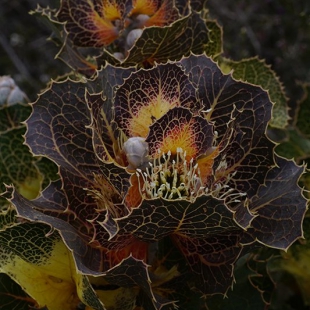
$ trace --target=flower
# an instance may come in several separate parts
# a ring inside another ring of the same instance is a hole
[[[26,141],[34,154],[48,157],[59,165],[60,181],[51,184],[38,199],[29,202],[15,192],[11,200],[20,216],[33,221],[40,220],[57,229],[74,255],[78,270],[82,273],[105,276],[116,285],[138,285],[153,302],[157,299],[150,286],[149,273],[160,263],[150,244],[159,244],[169,238],[187,261],[189,279],[203,295],[225,293],[233,281],[233,266],[240,256],[262,245],[286,250],[294,241],[302,236],[302,223],[306,209],[306,201],[297,182],[305,168],[274,154],[275,144],[266,135],[266,129],[271,116],[272,105],[266,92],[259,87],[233,79],[230,74],[225,75],[211,59],[204,55],[192,55],[179,61],[160,64],[150,69],[118,68],[108,65],[99,72],[96,78],[85,83],[68,81],[60,83],[54,82],[33,105],[33,113],[27,121]],[[150,269],[146,264],[154,265]]]
[[[62,0],[58,11],[38,8],[36,12],[40,15],[48,18],[49,22],[55,27],[63,29],[57,33],[58,38],[63,44],[57,56],[73,69],[88,77],[93,76],[97,70],[107,63],[125,67],[138,65],[144,67],[150,67],[157,63],[164,63],[168,60],[179,60],[184,55],[189,55],[190,52],[201,53],[207,50],[215,56],[221,53],[220,34],[220,26],[214,21],[207,21],[202,17],[203,3],[198,1],[185,0],[187,1],[151,0],[144,1],[138,0],[128,0],[124,1],[114,0],[101,0],[97,1],[79,0]],[[210,31],[218,36],[216,40],[210,38]]]
[[[157,26],[165,26],[176,20],[179,16],[178,11],[174,5],[173,1],[162,0],[160,1],[149,0],[145,1],[138,0],[130,1],[104,0],[98,1],[90,1],[80,0],[79,2],[68,0],[63,0],[57,14],[59,22],[66,22],[66,28],[70,38],[76,46],[89,47],[100,47],[107,46],[118,40],[117,44],[124,49],[122,52],[131,48],[137,38],[139,38],[144,27]]]

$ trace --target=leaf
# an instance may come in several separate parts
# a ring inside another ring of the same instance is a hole
[[[307,122],[309,112],[308,109],[308,103],[309,99],[308,92],[308,87],[306,83],[302,85],[304,92],[304,94],[302,99],[299,103],[295,114],[293,124],[284,131],[276,132],[272,131],[271,133],[274,134],[274,132],[277,136],[281,135],[283,136],[279,144],[276,149],[277,153],[287,158],[293,158],[299,163],[308,158],[310,153],[310,144],[308,132],[308,120]]]
[[[4,310],[28,310],[33,307],[37,308],[38,305],[36,301],[27,295],[17,283],[12,280],[9,276],[3,273],[0,273],[0,287],[1,309]]]
[[[275,257],[279,256],[279,251],[271,248],[260,248],[249,255],[247,262],[248,268],[254,273],[249,276],[249,280],[253,287],[258,290],[264,303],[267,305],[271,304],[273,300],[273,296],[276,288],[276,284],[275,284],[272,276],[271,275],[270,264],[273,264]]]
[[[0,146],[1,150],[0,157],[0,192],[4,192],[4,183],[9,184],[14,183],[20,192],[28,198],[33,198],[37,196],[40,188],[41,178],[39,172],[33,164],[34,160],[27,147],[23,145],[24,140],[23,135],[25,131],[25,127],[21,122],[25,120],[30,114],[30,106],[23,104],[15,104],[10,106],[5,106],[0,108]]]
[[[177,235],[173,237],[173,239],[187,260],[192,273],[191,275],[196,289],[204,295],[225,294],[232,284],[234,280],[233,275],[234,264],[238,258],[242,250],[241,242],[242,234],[239,230],[226,233],[213,234],[202,239],[198,238],[189,238]]]
[[[37,223],[24,223],[4,230],[0,234],[0,271],[6,273],[20,285],[41,307],[47,306],[49,310],[54,310],[65,309],[71,310],[73,305],[78,305],[81,297],[84,303],[86,302],[97,310],[104,310],[103,306],[96,296],[85,276],[76,273],[75,265],[70,252],[60,239],[58,234],[51,234],[49,226]]]
[[[8,106],[4,106],[0,108],[0,133],[1,135],[5,133],[10,130],[17,129],[24,127],[24,126],[21,122],[25,121],[29,115],[31,111],[31,110],[30,106],[25,104],[13,104],[15,105]]]
[[[286,96],[282,85],[279,79],[271,68],[264,61],[257,58],[251,58],[235,62],[227,59],[223,59],[220,65],[225,67],[225,70],[232,70],[232,75],[235,79],[240,80],[260,86],[264,89],[267,90],[271,100],[274,104],[272,117],[269,124],[273,127],[278,128],[284,128],[287,126],[289,119],[287,102],[288,100]]]
[[[206,22],[207,27],[209,31],[209,39],[210,39],[206,46],[204,52],[205,50],[206,55],[213,58],[213,59],[218,57],[219,56],[223,53],[223,32],[222,27],[217,23],[219,22],[207,19]]]
[[[138,260],[131,256],[125,259],[118,265],[108,271],[104,276],[107,281],[113,284],[123,287],[128,287],[139,286],[142,290],[147,296],[150,301],[148,309],[155,309],[157,310],[164,309],[163,306],[168,305],[172,305],[175,303],[171,301],[161,303],[161,301],[157,300],[152,290],[150,277],[148,271],[148,267],[142,260]]]
[[[120,287],[113,289],[110,288],[110,287],[106,289],[108,290],[101,289],[96,291],[100,299],[100,300],[105,301],[104,302],[106,309],[129,310],[130,310],[134,309],[136,301],[136,293],[135,288],[126,288]],[[86,307],[86,310],[93,310],[87,307]]]
[[[97,274],[101,267],[102,254],[100,249],[89,246],[89,241],[85,240],[78,235],[79,228],[84,228],[78,220],[76,223],[77,228],[73,227],[70,223],[74,218],[71,213],[64,213],[67,203],[66,197],[65,196],[61,189],[61,182],[55,182],[50,184],[36,200],[31,201],[27,200],[16,192],[15,192],[13,188],[8,188],[8,194],[12,195],[11,202],[13,203],[17,210],[18,215],[23,218],[35,222],[43,222],[58,230],[65,243],[69,249],[73,250],[74,257],[77,267],[77,269],[85,274]],[[85,266],[92,266],[92,270],[91,270]]]
[[[306,84],[303,85],[304,95],[297,108],[297,110],[295,118],[295,125],[296,127],[303,137],[309,138],[310,136],[310,128],[308,120],[310,116],[310,112],[309,108],[310,102],[310,95],[309,97],[310,91],[310,85]],[[308,154],[310,153],[309,151]]]
[[[71,169],[76,171],[77,164],[86,175],[91,174],[92,170],[91,165],[84,162],[86,156],[91,163],[95,160],[92,147],[91,131],[85,127],[90,124],[89,113],[85,104],[84,96],[85,94],[85,84],[73,82],[68,80],[66,83],[52,83],[49,89],[40,95],[39,99],[33,104],[34,111],[26,122],[27,130],[25,137],[27,143],[35,155],[43,156],[47,156],[63,168]],[[66,128],[65,135],[62,131]]]
[[[310,251],[310,245],[309,241],[310,233],[310,224],[309,217],[306,217],[304,223],[303,227],[305,235],[305,239],[297,241],[291,246],[287,252],[281,252],[281,256],[274,259],[269,266],[270,272],[274,273],[276,272],[283,276],[281,277],[274,277],[276,281],[276,286],[282,285],[282,286],[289,290],[294,290],[294,295],[298,295],[298,298],[302,297],[304,305],[308,306],[310,304],[309,293],[309,277],[310,271],[309,267]],[[278,290],[279,298],[281,302],[288,302],[285,300],[291,296],[282,296],[280,290]],[[291,274],[291,281],[283,281],[283,277],[287,274]],[[296,281],[292,281],[293,278]]]
[[[58,22],[56,15],[56,10],[49,8],[50,7],[44,8],[37,4],[37,8],[33,11],[30,12],[30,14],[37,16],[47,27],[51,29],[53,33],[49,39],[57,45],[62,45],[60,50],[55,57],[61,60],[74,70],[89,77],[94,75],[97,68],[95,63],[86,59],[82,52],[78,48],[74,47],[69,39],[63,29],[63,23]]]
[[[62,61],[72,69],[81,74],[89,78],[93,76],[96,72],[97,68],[94,57],[90,57],[84,56],[85,52],[79,50],[79,48],[72,46],[72,43],[67,37],[65,33],[61,39],[63,43],[61,48],[55,57]]]
[[[56,166],[55,163],[45,157],[43,157],[37,160],[34,164],[42,175],[43,180],[41,188],[43,189],[47,187],[51,181],[55,181],[55,180],[59,179],[58,170],[57,164]]]
[[[282,156],[287,157],[285,158],[293,159],[293,158],[298,162],[300,162],[308,157],[310,153],[310,143],[309,139],[300,134],[297,130],[292,127],[290,127],[285,132],[286,136],[284,140],[276,147],[276,152]]]
[[[95,82],[90,82],[86,84],[68,80],[62,83],[53,82],[48,90],[41,94],[37,101],[33,106],[34,111],[26,123],[28,129],[26,133],[26,142],[29,146],[35,155],[47,156],[60,166],[78,177],[82,177],[88,182],[93,179],[93,174],[98,172],[98,165],[102,164],[98,160],[103,161],[107,157],[108,150],[102,151],[96,141],[93,145],[93,135],[99,139],[99,135],[104,132],[107,138],[103,142],[111,141],[111,145],[110,152],[115,140],[114,133],[110,127],[111,113],[111,108],[107,102],[104,106],[103,114],[99,114],[100,109],[104,101],[98,102],[98,96],[86,94],[86,88],[97,91],[101,88],[111,95],[116,82],[121,81],[123,76],[126,77],[132,71],[124,72],[124,70],[108,67],[106,71],[102,71]],[[103,80],[109,75],[108,81]],[[91,112],[87,107],[86,103],[87,101]],[[93,147],[99,153],[96,154]],[[104,122],[100,123],[103,117]],[[123,75],[119,76],[122,71]]]
[[[16,225],[17,221],[16,216],[16,210],[11,206],[1,210],[0,215],[0,233],[10,227]]]
[[[33,164],[34,160],[28,148],[22,143],[24,142],[23,135],[26,129],[22,128],[7,131],[6,133],[2,133],[0,143],[1,150],[0,157],[0,169],[1,173],[0,178],[0,191],[4,192],[5,188],[3,183],[10,184],[14,183],[20,193],[31,199],[36,197],[39,192],[42,178],[39,172]]]
[[[226,298],[220,295],[214,295],[207,299],[206,303],[209,310],[219,310],[223,309],[232,310],[239,309],[241,308],[246,310],[259,309],[266,309],[266,304],[261,297],[260,292],[249,282],[249,277],[253,276],[253,272],[247,267],[247,255],[238,260],[234,271],[235,283],[232,289],[227,291]]]
[[[158,150],[165,154],[170,153],[175,156],[178,153],[179,149],[186,150],[186,154],[185,158],[189,161],[195,159],[200,155],[205,154],[207,150],[211,148],[212,146],[214,136],[213,127],[207,120],[200,116],[194,116],[188,109],[177,107],[170,110],[162,117],[149,127],[149,133],[145,141],[149,144],[149,154],[154,158],[158,157]]]
[[[299,238],[303,236],[302,227],[302,223],[307,207],[307,199],[300,194],[300,188],[298,185],[298,181],[305,168],[304,166],[297,167],[294,162],[286,160],[277,156],[275,158],[277,166],[273,168],[267,173],[264,184],[260,186],[256,195],[251,201],[250,210],[257,215],[251,223],[251,227],[247,232],[254,237],[260,242],[269,246],[285,250],[294,242]]]
[[[243,232],[233,219],[233,213],[220,201],[210,196],[202,196],[197,198],[195,202],[191,203],[184,200],[179,200],[170,201],[162,199],[150,200],[152,201],[144,200],[138,208],[133,209],[129,215],[123,218],[116,220],[117,230],[113,229],[106,223],[102,224],[110,233],[112,239],[116,234],[126,234],[131,233],[141,240],[149,242],[160,240],[166,236],[172,235],[173,239],[179,247],[188,262],[191,269],[194,273],[194,279],[197,289],[205,294],[224,293],[233,281],[232,276],[233,263],[238,257],[242,248],[240,244]]]
[[[63,182],[70,209],[79,217],[90,220],[96,217],[95,210],[97,205],[95,200],[86,189],[96,189],[101,184],[96,184],[95,175],[102,173],[105,174],[107,170],[105,164],[98,162],[98,159],[93,149],[92,131],[89,127],[90,123],[90,116],[84,98],[86,84],[69,81],[65,83],[52,83],[51,87],[41,95],[37,101],[33,106],[34,111],[27,121],[26,143],[27,143],[35,155],[46,156],[54,161],[60,168],[59,172]],[[126,183],[125,177],[129,175],[123,170],[119,173],[124,179],[118,182],[122,184]],[[126,184],[129,186],[129,179]],[[112,180],[117,180],[119,176]],[[124,185],[119,185],[120,189]],[[89,226],[86,221],[85,226]],[[78,201],[75,197],[79,197]]]

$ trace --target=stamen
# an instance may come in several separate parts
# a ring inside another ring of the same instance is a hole
[[[188,161],[186,159],[186,152],[179,146],[173,159],[172,156],[171,151],[164,153],[160,153],[159,157],[153,159],[153,163],[149,163],[149,166],[143,171],[140,169],[136,171],[142,176],[144,187],[141,189],[147,197],[152,198],[162,197],[166,199],[187,199],[192,201],[199,195],[204,194],[200,175],[200,171],[198,165],[193,158]]]

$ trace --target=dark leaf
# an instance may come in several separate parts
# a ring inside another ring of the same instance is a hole
[[[298,167],[293,161],[289,161],[277,156],[275,158],[277,166],[273,168],[267,173],[264,184],[259,187],[257,194],[253,198],[250,204],[250,210],[257,215],[252,222],[248,233],[264,244],[285,250],[295,241],[303,235],[302,230],[302,223],[306,209],[306,199],[301,194],[301,190],[297,183],[304,170],[303,166]]]
[[[199,196],[193,203],[185,200],[168,200],[164,199],[144,200],[138,208],[133,209],[129,215],[123,218],[116,219],[116,224],[119,230],[117,232],[118,234],[129,233],[133,234],[138,238],[144,241],[156,241],[170,234],[177,234],[181,236],[186,236],[192,238],[204,238],[208,236],[221,234],[224,230],[226,232],[238,230],[239,226],[233,221],[233,213],[225,206],[223,202],[210,196]],[[109,225],[102,224],[110,231]],[[112,233],[110,237],[114,237]]]
[[[36,307],[37,309],[37,304],[35,300],[27,295],[17,283],[12,280],[9,276],[3,273],[0,273],[0,293],[1,303],[0,308],[3,310],[29,310],[29,307]]]

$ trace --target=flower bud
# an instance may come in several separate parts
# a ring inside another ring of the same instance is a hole
[[[148,144],[143,137],[131,137],[124,143],[123,150],[126,154],[129,165],[128,164],[128,169],[133,170],[137,169],[138,168],[143,168],[147,165],[149,161],[148,157],[149,149]]]
[[[143,31],[142,29],[135,29],[131,30],[128,34],[126,39],[126,43],[127,49],[129,49],[133,46],[135,42],[141,35]]]
[[[26,101],[27,97],[25,93],[21,91],[19,87],[17,86],[12,78],[8,76],[0,76],[0,105],[5,105],[5,104],[9,105],[13,105],[17,103]]]

